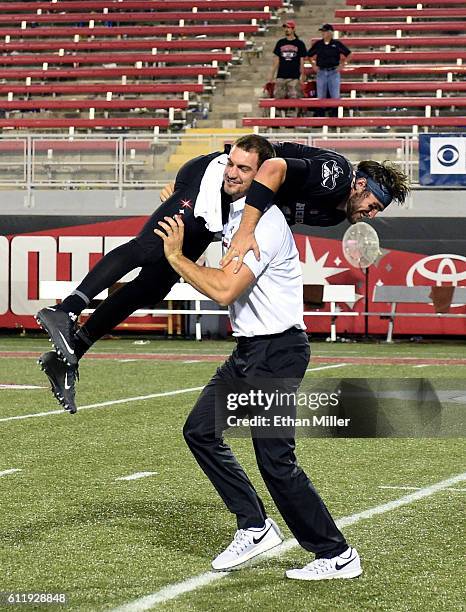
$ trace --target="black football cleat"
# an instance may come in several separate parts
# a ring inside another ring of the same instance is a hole
[[[53,307],[47,307],[40,310],[35,317],[38,323],[47,333],[56,351],[61,358],[67,365],[77,367],[78,361],[74,349],[74,342],[73,338],[75,331],[76,324],[68,313],[58,310]]]
[[[78,366],[69,366],[63,362],[55,351],[50,351],[42,354],[38,359],[38,363],[46,374],[51,384],[51,389],[53,394],[61,406],[72,414],[77,413],[77,407],[75,401],[75,384],[79,377]]]

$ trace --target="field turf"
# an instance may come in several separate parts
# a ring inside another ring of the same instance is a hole
[[[353,516],[465,472],[463,438],[324,439],[298,438],[297,456],[335,517],[354,523],[343,529],[347,538],[360,552],[365,573],[357,580],[304,583],[284,579],[284,570],[309,562],[312,556],[296,546],[209,583],[210,560],[231,541],[236,524],[192,457],[181,435],[183,423],[200,390],[233,347],[233,342],[155,341],[141,345],[129,340],[102,341],[81,364],[77,415],[64,414],[51,396],[46,379],[34,359],[50,346],[44,339],[0,336],[0,591],[67,593],[67,610],[108,611],[164,589],[151,609],[167,611],[297,611],[313,612],[358,611],[464,610],[464,506],[466,487],[464,480],[401,506],[361,519]],[[465,379],[466,370],[465,344],[332,344],[313,342],[309,376],[332,377]],[[291,537],[268,494],[256,467],[250,439],[230,438],[231,445],[261,495],[271,516],[278,522],[287,539]],[[14,606],[0,603],[0,610],[59,610],[59,604]],[[200,583],[174,598],[172,586],[200,575]],[[116,480],[140,472],[155,472],[151,476],[134,480]],[[32,389],[13,389],[11,385],[38,386]],[[133,610],[149,609],[137,604]]]

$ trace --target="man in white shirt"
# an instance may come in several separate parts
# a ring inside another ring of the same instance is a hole
[[[221,269],[201,267],[182,254],[184,227],[181,216],[167,217],[158,224],[165,230],[154,230],[163,240],[166,259],[176,272],[197,289],[220,304],[229,306],[233,333],[237,340],[236,349],[207,384],[186,421],[183,432],[187,443],[199,464],[231,512],[236,515],[238,528],[232,542],[212,563],[213,570],[226,571],[237,568],[254,557],[280,544],[283,539],[276,524],[267,515],[263,504],[252,484],[223,438],[223,432],[230,426],[231,408],[225,400],[225,389],[243,393],[263,389],[258,383],[265,380],[265,388],[286,394],[295,393],[307,369],[310,353],[303,317],[302,278],[298,252],[284,216],[277,207],[271,206],[258,221],[255,233],[260,249],[260,261],[251,252],[247,253],[242,268],[235,275],[233,262]],[[250,423],[256,459],[262,476],[275,503],[288,526],[300,544],[307,550],[315,553],[316,559],[303,568],[286,571],[286,577],[303,580],[317,580],[333,578],[354,578],[362,573],[358,552],[349,546],[311,482],[297,463],[295,455],[294,427],[270,429]],[[239,226],[245,201],[245,191],[239,188],[233,197],[223,235],[224,246],[227,250],[232,236]],[[256,153],[251,151],[241,167],[228,170],[229,175],[253,172],[257,164]],[[235,417],[264,416],[255,400],[235,410]],[[296,405],[293,401],[287,412],[292,418],[296,415]]]

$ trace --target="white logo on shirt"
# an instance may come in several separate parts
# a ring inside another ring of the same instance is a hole
[[[322,186],[330,190],[335,188],[337,177],[343,174],[343,169],[333,160],[327,161],[322,164]]]

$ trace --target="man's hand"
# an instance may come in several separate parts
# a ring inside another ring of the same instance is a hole
[[[173,195],[174,191],[174,183],[167,183],[162,189],[159,195],[160,199],[160,200],[163,204],[167,199]]]
[[[235,275],[242,267],[244,256],[252,249],[258,262],[260,259],[260,252],[259,247],[255,239],[254,233],[243,229],[240,227],[233,237],[228,250],[220,262],[220,264],[224,269],[234,258],[238,258],[233,271]]]
[[[163,228],[164,232],[158,229],[154,229],[154,233],[162,239],[164,243],[164,252],[168,261],[175,259],[180,256],[182,256],[182,250],[184,235],[184,224],[180,215],[176,215],[174,219],[168,216],[164,217],[165,221],[159,221],[159,225]]]

